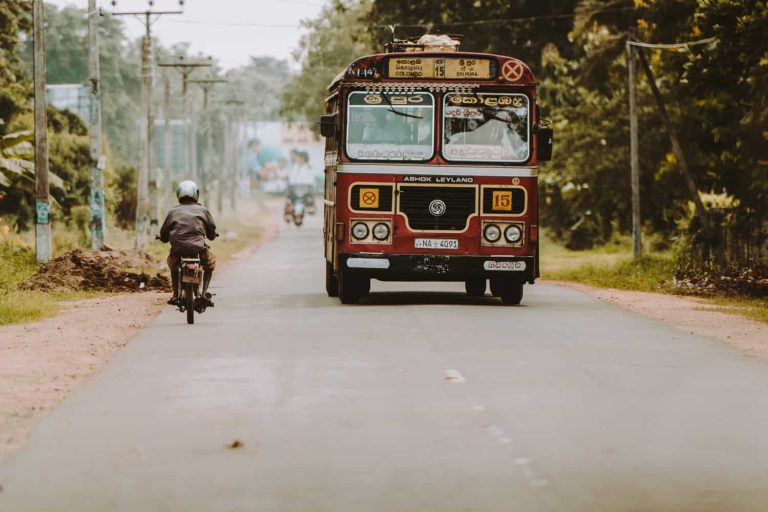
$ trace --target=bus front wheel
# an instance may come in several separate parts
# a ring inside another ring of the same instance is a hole
[[[338,297],[343,304],[353,304],[358,303],[361,298],[370,292],[370,278],[366,277],[356,276],[344,270],[340,270],[338,277]]]

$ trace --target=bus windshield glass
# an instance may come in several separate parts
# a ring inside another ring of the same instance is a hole
[[[522,94],[483,94],[452,93],[446,95],[444,99],[443,126],[444,143],[442,152],[445,159],[451,161],[495,162],[511,163],[528,161],[530,155],[529,98]]]
[[[377,92],[373,93],[356,91],[349,94],[347,120],[346,149],[349,157],[358,160],[425,161],[430,159],[434,152],[434,98],[431,93],[419,92]]]

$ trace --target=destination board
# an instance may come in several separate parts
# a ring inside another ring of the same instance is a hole
[[[479,58],[405,57],[393,57],[388,60],[388,78],[419,78],[442,79],[472,79],[487,80],[492,78],[491,59]]]

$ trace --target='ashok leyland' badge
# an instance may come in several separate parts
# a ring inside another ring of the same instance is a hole
[[[428,207],[429,211],[433,216],[437,217],[441,216],[446,212],[447,208],[445,202],[439,199],[435,199],[430,203]]]

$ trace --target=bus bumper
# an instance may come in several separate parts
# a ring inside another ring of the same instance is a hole
[[[533,283],[535,279],[535,258],[531,256],[478,256],[419,254],[343,254],[339,254],[339,268],[347,272],[384,281],[465,281],[470,279],[489,278],[513,279],[524,282]]]

